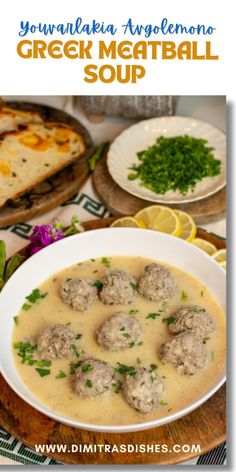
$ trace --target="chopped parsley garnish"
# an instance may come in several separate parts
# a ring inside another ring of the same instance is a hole
[[[84,364],[82,367],[82,372],[85,373],[93,370],[93,366],[92,365],[88,363],[89,364]]]
[[[156,318],[160,316],[160,312],[153,312],[149,313],[146,317],[146,319],[151,319],[155,320]]]
[[[204,295],[204,291],[202,289],[200,293],[201,297],[205,296]]]
[[[131,337],[129,333],[122,333],[122,336],[128,339]]]
[[[137,283],[131,282],[130,283],[130,284],[133,289],[137,289],[138,287]]]
[[[49,375],[50,375],[51,371],[50,369],[37,368],[35,369],[41,377],[43,377]]]
[[[120,329],[120,331],[124,331],[125,329],[125,327],[123,325]]]
[[[82,335],[83,334],[78,333],[76,336],[76,340],[77,340],[81,339]]]
[[[137,343],[137,346],[139,346],[143,345],[143,341],[141,341]]]
[[[93,273],[97,273],[98,271],[99,270],[94,270]]]
[[[80,356],[79,351],[78,353],[77,346],[74,344],[73,343],[70,347],[73,353],[78,357]]]
[[[183,301],[187,301],[188,300],[188,296],[186,292],[183,290],[181,294],[181,296],[180,300]]]
[[[163,407],[167,405],[168,405],[168,403],[163,401],[162,399],[160,402],[160,406]]]
[[[107,257],[103,257],[101,260],[101,262],[106,268],[110,268],[110,261]]]
[[[48,293],[47,292],[43,293],[37,288],[33,290],[29,295],[25,297],[30,303],[30,304],[26,302],[23,304],[22,308],[24,311],[28,311],[32,306],[33,303],[34,305],[37,301],[46,297]]]
[[[197,183],[206,177],[212,177],[220,174],[221,170],[221,164],[220,160],[214,157],[213,148],[209,146],[207,141],[203,139],[190,136],[186,134],[178,136],[168,137],[161,136],[157,138],[155,144],[137,153],[139,164],[134,164],[129,168],[133,171],[128,176],[129,180],[140,179],[140,184],[158,194],[162,195],[169,191],[178,191],[185,196],[187,192],[194,189]]]
[[[40,367],[50,367],[51,365],[51,361],[49,360],[39,360],[41,361],[37,361],[37,366]]]
[[[75,374],[76,369],[81,366],[82,361],[81,361],[76,362],[78,363],[70,362],[69,366],[70,364],[70,374]]]
[[[93,258],[89,259],[93,262],[95,262],[95,259]]]
[[[125,374],[129,375],[133,377],[135,377],[137,373],[137,371],[133,366],[129,366],[122,364],[118,362],[118,367],[114,368],[116,369],[114,370],[122,375],[126,375]]]
[[[37,362],[33,360],[33,354],[37,348],[37,346],[36,344],[32,344],[29,342],[25,342],[19,341],[21,342],[14,343],[13,347],[19,351],[18,354],[19,357],[21,357],[21,363],[26,363],[30,365],[32,365]]]
[[[96,280],[93,284],[93,286],[94,286],[98,289],[100,290],[101,288],[102,290],[103,284],[100,280]]]
[[[190,312],[195,313],[202,313],[206,312],[206,309],[204,308],[191,307],[189,310]]]
[[[128,311],[130,312],[128,313],[131,315],[136,314],[140,311],[137,309],[132,309]]]
[[[18,324],[19,318],[18,316],[14,316],[13,318],[16,325]]]
[[[114,388],[114,392],[117,394],[121,391],[122,387],[122,386],[121,382],[117,381],[116,383],[112,384],[113,388]]]
[[[47,292],[43,293],[37,288],[31,292],[31,294],[25,297],[27,300],[33,304],[35,304],[37,300],[42,299],[46,297],[48,293]]]
[[[155,364],[150,364],[150,369],[153,371],[157,369],[159,367]]]
[[[141,363],[140,357],[139,359],[138,356],[136,360],[138,364],[142,364]]]
[[[60,370],[56,377],[54,378],[59,379],[61,379],[67,377],[67,374],[63,371]]]
[[[176,317],[170,316],[171,317],[164,318],[162,319],[162,323],[166,323],[168,325],[174,323],[176,321]]]
[[[22,305],[22,309],[25,311],[28,311],[31,307],[32,305],[25,303]]]
[[[68,322],[64,325],[69,326],[71,325],[71,322]]]
[[[93,386],[92,381],[89,379],[86,380],[86,385],[88,388],[92,388]]]
[[[202,344],[206,344],[206,342],[211,338],[209,337],[204,337],[202,342],[204,343]]]

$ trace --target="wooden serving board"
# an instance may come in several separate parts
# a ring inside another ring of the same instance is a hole
[[[105,155],[98,163],[93,174],[93,184],[99,196],[111,214],[119,216],[128,215],[133,215],[143,208],[154,203],[139,198],[130,194],[117,185],[109,173],[107,165],[107,156]],[[187,212],[192,215],[192,216],[198,224],[203,224],[216,221],[224,216],[226,211],[226,188],[225,188],[208,198],[195,202],[186,204],[170,205],[170,206]]]
[[[67,452],[62,453],[56,452],[49,454],[55,459],[68,464],[104,465],[113,464],[148,465],[173,464],[189,460],[200,453],[198,451],[182,452],[177,453],[173,451],[173,445],[199,445],[203,454],[226,440],[226,385],[222,386],[215,395],[195,411],[176,421],[160,427],[139,432],[115,434],[92,432],[70,427],[57,422],[38,412],[21,399],[9,386],[0,374],[0,424],[11,434],[34,450],[35,444],[67,444]],[[99,444],[119,447],[122,444],[143,445],[160,445],[167,444],[169,452],[136,452],[130,453],[78,452],[70,453],[71,445],[90,445],[95,446]],[[197,235],[215,244],[218,249],[225,247],[226,242],[217,236],[199,229]],[[112,217],[107,219],[94,220],[84,224],[86,230],[108,227],[116,219]]]
[[[6,227],[20,222],[29,220],[46,212],[60,205],[77,193],[87,179],[90,172],[88,162],[88,160],[94,150],[92,140],[88,132],[79,121],[63,111],[48,106],[24,102],[7,102],[8,106],[19,110],[39,112],[42,116],[44,121],[59,122],[66,124],[73,127],[78,132],[82,135],[86,146],[86,153],[78,161],[64,169],[45,181],[35,186],[28,192],[21,197],[14,201],[9,201],[4,207],[0,209],[0,228]]]

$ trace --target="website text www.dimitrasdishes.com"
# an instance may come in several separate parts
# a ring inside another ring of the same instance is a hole
[[[200,444],[174,444],[171,448],[166,444],[121,444],[119,446],[114,444],[111,445],[107,444],[73,444],[69,445],[65,444],[38,444],[34,446],[37,453],[47,454],[54,453],[85,453],[83,454],[92,453],[90,454],[97,453],[138,453],[136,452],[145,453],[177,453],[192,453],[201,454],[201,448]]]

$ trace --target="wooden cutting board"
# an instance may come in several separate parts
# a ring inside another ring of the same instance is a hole
[[[107,165],[106,153],[96,166],[93,175],[93,182],[96,190],[99,196],[111,214],[119,216],[128,215],[133,215],[143,208],[152,204],[152,202],[148,202],[130,194],[117,185],[109,173]],[[177,209],[188,212],[195,220],[199,224],[204,224],[216,221],[224,217],[226,210],[226,187],[210,197],[196,202],[186,204],[170,205]]]
[[[20,110],[37,112],[42,115],[44,121],[60,122],[71,126],[82,135],[86,146],[86,153],[78,161],[59,172],[50,178],[32,188],[31,190],[16,200],[8,202],[4,207],[0,209],[0,229],[20,222],[27,221],[48,211],[56,207],[75,195],[86,181],[90,172],[88,164],[88,160],[94,150],[92,140],[88,132],[79,121],[63,111],[44,105],[35,104],[26,102],[8,102],[7,106]]]
[[[226,385],[222,386],[218,392],[199,408],[186,416],[172,423],[156,428],[140,432],[115,434],[92,432],[70,427],[57,422],[45,416],[34,409],[17,396],[0,374],[0,424],[11,434],[34,450],[35,444],[46,444],[50,445],[61,444],[67,445],[67,452],[62,453],[56,452],[51,453],[50,457],[69,464],[85,464],[90,465],[101,464],[127,464],[131,465],[138,464],[158,465],[163,464],[174,464],[188,460],[200,454],[199,450],[175,453],[173,449],[173,445],[199,445],[202,454],[224,442],[226,438]],[[168,445],[169,452],[163,452],[107,453],[97,451],[93,453],[86,452],[82,453],[78,451],[74,453],[69,452],[73,444],[83,446],[89,444],[95,446],[99,444],[110,446],[115,445],[119,448],[120,444],[143,445]],[[90,221],[84,225],[86,230],[108,227],[115,218],[109,218]],[[197,235],[210,241],[219,249],[225,247],[225,241],[218,237],[199,229]]]

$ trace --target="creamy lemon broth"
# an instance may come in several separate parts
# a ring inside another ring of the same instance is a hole
[[[19,374],[32,393],[53,410],[64,415],[69,418],[83,422],[110,425],[122,425],[153,420],[162,417],[179,410],[194,401],[212,385],[224,365],[225,359],[225,315],[206,287],[202,286],[196,279],[174,267],[170,267],[179,289],[179,293],[175,301],[170,302],[167,306],[162,307],[155,302],[150,302],[137,294],[134,302],[130,305],[107,306],[98,301],[86,313],[79,313],[63,303],[60,297],[60,286],[63,279],[67,277],[77,277],[93,279],[101,279],[106,269],[100,259],[95,261],[90,260],[66,269],[50,278],[39,287],[42,293],[49,292],[46,297],[40,300],[27,311],[21,310],[13,334],[13,342],[21,341],[28,337],[36,341],[37,334],[52,324],[59,323],[65,324],[70,322],[70,328],[73,332],[82,334],[81,339],[76,342],[78,346],[93,357],[106,361],[115,368],[117,362],[136,367],[137,361],[148,368],[150,364],[158,364],[158,373],[163,379],[165,390],[162,397],[162,406],[147,414],[141,414],[130,407],[125,401],[121,393],[113,393],[93,399],[86,399],[78,397],[73,391],[73,377],[70,373],[69,363],[79,361],[73,354],[70,359],[52,360],[51,374],[45,377],[40,377],[33,366],[22,364],[14,348],[14,357]],[[171,337],[168,333],[167,324],[162,322],[162,318],[170,313],[182,303],[202,305],[212,314],[216,327],[216,331],[206,343],[208,354],[208,363],[206,368],[193,376],[181,376],[174,367],[167,365],[162,365],[158,356],[160,345]],[[111,315],[119,311],[129,312],[131,310],[139,310],[134,316],[140,320],[143,330],[143,344],[118,352],[108,352],[96,343],[96,329]],[[119,268],[128,271],[138,279],[143,272],[145,266],[152,261],[139,257],[109,257],[110,268]],[[159,308],[164,310],[160,316],[153,320],[145,317],[151,312],[157,312]],[[54,379],[60,370],[66,373],[67,377],[59,379]],[[182,290],[189,296],[186,302],[180,301]]]

